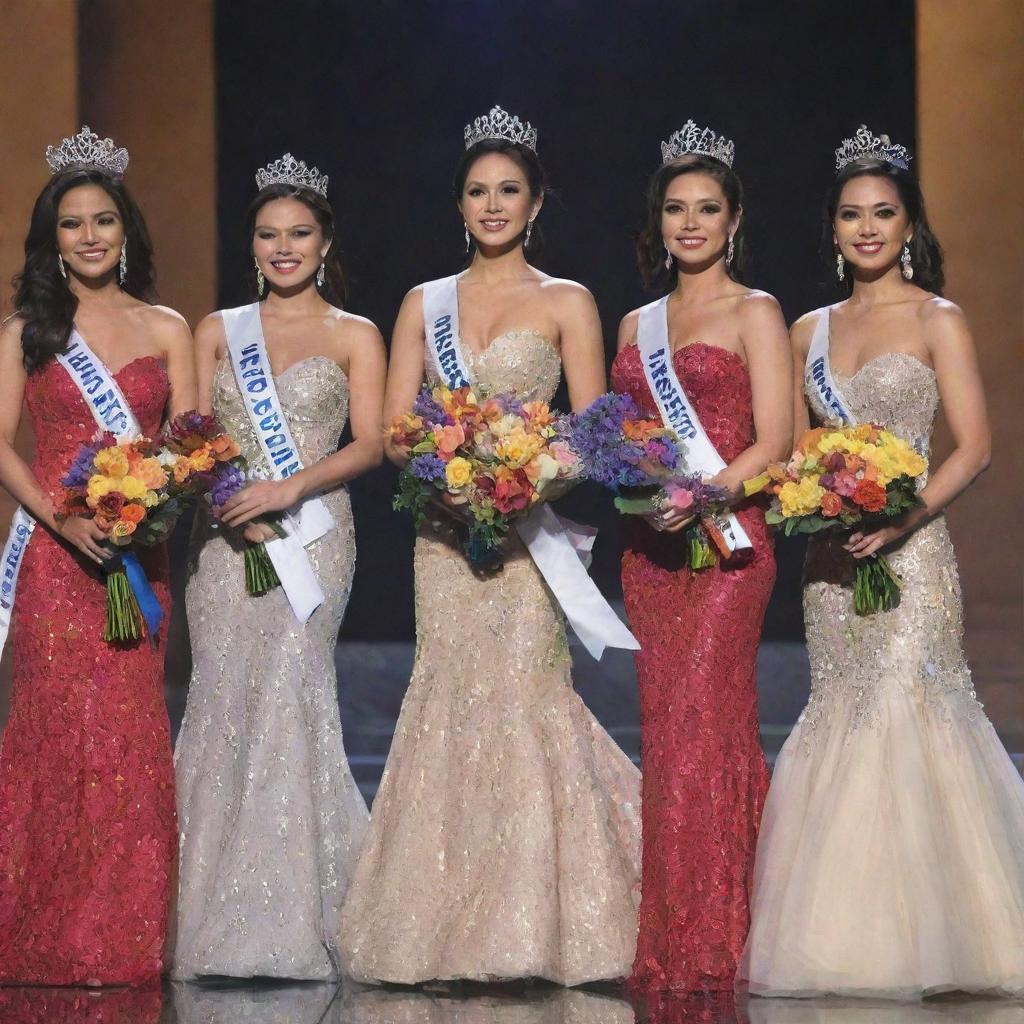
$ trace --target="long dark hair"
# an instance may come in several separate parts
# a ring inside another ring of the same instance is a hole
[[[679,271],[673,259],[671,267],[665,268],[665,249],[661,225],[663,204],[668,187],[675,178],[687,173],[704,173],[713,178],[723,190],[731,217],[742,211],[743,197],[742,183],[732,168],[714,157],[695,154],[680,157],[661,166],[650,179],[647,200],[647,222],[636,238],[635,243],[638,265],[645,286],[652,291],[675,287]],[[748,248],[745,235],[744,217],[741,215],[733,237],[734,253],[731,264],[726,267],[727,274],[735,281],[742,281],[747,258]]]
[[[151,241],[143,216],[121,180],[97,169],[86,168],[65,171],[53,177],[42,190],[33,208],[29,230],[24,243],[25,261],[22,271],[14,278],[14,308],[24,323],[21,337],[24,365],[28,373],[38,369],[52,357],[66,350],[79,304],[59,269],[56,239],[59,207],[62,197],[73,188],[92,184],[103,188],[114,202],[123,223],[127,258],[127,275],[121,286],[127,293],[148,303],[155,300]]]
[[[464,187],[471,168],[478,158],[493,153],[503,154],[512,159],[524,173],[531,196],[536,200],[545,196],[548,190],[547,176],[536,152],[527,146],[504,139],[483,139],[465,150],[456,168],[453,178],[453,192],[457,201],[461,203]],[[529,243],[524,245],[524,254],[531,257],[539,255],[543,249],[543,237],[540,225],[535,221],[531,230]]]
[[[892,181],[908,214],[913,233],[909,244],[915,284],[938,295],[943,295],[944,282],[943,251],[928,222],[922,191],[916,179],[907,171],[888,162],[874,158],[865,158],[850,162],[840,170],[828,193],[824,204],[822,237],[820,251],[824,263],[841,289],[848,295],[852,293],[853,286],[852,275],[846,273],[844,281],[839,282],[836,273],[836,254],[833,225],[843,188],[851,179],[861,176],[881,177]]]
[[[347,295],[347,286],[336,238],[333,208],[326,198],[310,188],[284,183],[269,184],[259,191],[248,208],[245,219],[246,237],[250,245],[254,234],[256,221],[259,211],[269,202],[284,198],[292,198],[301,202],[308,208],[330,244],[323,262],[325,270],[323,286],[318,288],[320,295],[332,305],[343,309]],[[256,271],[250,259],[250,267],[247,276],[253,298],[258,297]]]

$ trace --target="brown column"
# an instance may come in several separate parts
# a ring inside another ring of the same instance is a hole
[[[918,0],[918,165],[932,223],[947,252],[947,295],[965,310],[979,350],[994,435],[992,468],[950,509],[949,518],[961,570],[967,614],[967,645],[979,694],[1011,749],[1024,750],[1024,612],[1022,601],[1024,566],[1020,483],[1024,468],[1019,430],[1024,384],[1021,361],[1022,349],[1021,283],[1024,279],[1024,204],[1020,202],[1024,153],[1019,103],[1024,91],[1024,5],[1018,0]],[[938,437],[938,455],[949,450],[948,431]]]

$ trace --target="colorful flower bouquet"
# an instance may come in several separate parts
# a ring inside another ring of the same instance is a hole
[[[521,402],[508,394],[484,395],[467,386],[453,391],[444,386],[421,391],[411,412],[396,418],[389,432],[393,443],[408,455],[409,461],[401,473],[394,508],[411,510],[418,528],[432,503],[438,502],[462,515],[469,527],[464,552],[476,564],[500,562],[500,546],[514,519],[527,515],[538,502],[553,499],[582,475],[582,464],[568,441],[568,417],[554,415],[545,402]]]
[[[927,462],[911,445],[878,425],[864,424],[851,427],[813,429],[804,434],[787,464],[771,464],[763,474],[743,484],[748,496],[765,491],[774,496],[765,520],[772,524],[782,524],[785,533],[815,533],[828,529],[879,528],[918,504],[916,480],[927,470]],[[854,608],[859,616],[892,609],[900,604],[900,579],[883,556],[874,555],[858,560],[854,590]]]
[[[727,508],[727,495],[723,489],[704,482],[700,475],[686,472],[682,444],[674,433],[658,420],[642,418],[631,396],[611,392],[601,396],[584,411],[572,417],[571,436],[573,446],[582,460],[587,477],[602,484],[616,493],[614,504],[624,514],[653,515],[674,507],[696,518],[684,535],[689,547],[691,569],[701,569],[716,564],[719,552],[726,559],[730,552],[714,517]]]
[[[152,546],[166,540],[188,503],[211,488],[217,477],[217,466],[238,454],[238,447],[207,417],[214,428],[201,444],[185,445],[187,418],[199,416],[192,412],[176,419],[167,437],[154,440],[143,437],[119,444],[112,434],[103,434],[82,447],[61,483],[65,488],[63,514],[92,518],[105,533],[108,542],[118,553],[106,562],[107,615],[103,638],[108,642],[133,642],[147,632],[153,640],[163,614],[131,547]]]

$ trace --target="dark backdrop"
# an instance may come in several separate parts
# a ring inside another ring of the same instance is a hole
[[[690,117],[736,140],[736,169],[745,183],[748,236],[753,247],[747,282],[777,296],[789,320],[835,297],[817,260],[820,202],[832,172],[832,148],[863,121],[915,148],[914,0],[872,0],[835,4],[814,0],[651,0],[639,3],[505,0],[441,2],[321,0],[219,0],[216,12],[220,301],[225,307],[249,300],[240,282],[249,256],[240,227],[257,168],[288,150],[327,172],[351,285],[349,308],[376,321],[387,339],[404,292],[419,282],[452,273],[463,264],[464,241],[450,186],[465,123],[496,103],[532,122],[539,132],[539,151],[554,187],[541,215],[546,244],[542,269],[581,281],[594,292],[601,311],[610,361],[618,320],[646,300],[634,265],[631,238],[643,220],[646,180],[660,160],[659,142]],[[394,472],[386,466],[353,485],[359,564],[343,635],[368,639],[405,639],[412,634],[412,527],[404,516],[389,511]],[[800,548],[788,541],[779,545],[780,573],[765,632],[769,639],[798,639],[802,634],[799,600]],[[603,527],[594,573],[607,593],[617,593],[618,527],[605,495],[586,488],[570,498],[568,512]]]

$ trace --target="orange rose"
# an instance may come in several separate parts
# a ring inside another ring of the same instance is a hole
[[[824,517],[831,518],[837,516],[841,512],[843,505],[841,497],[837,494],[830,491],[826,491],[823,496],[820,503],[821,512]]]
[[[123,521],[138,524],[146,517],[146,511],[143,506],[135,503],[130,503],[123,506],[120,512],[120,519]]]
[[[872,481],[866,479],[858,482],[851,499],[866,512],[877,512],[884,508],[887,502],[887,494],[884,488]]]
[[[622,427],[624,436],[628,439],[633,440],[645,440],[648,435],[653,431],[662,428],[662,424],[651,420],[642,420],[624,420]]]
[[[221,462],[228,461],[240,455],[240,449],[236,442],[231,437],[226,434],[221,434],[214,438],[209,442],[209,446],[211,453],[216,461]]]

